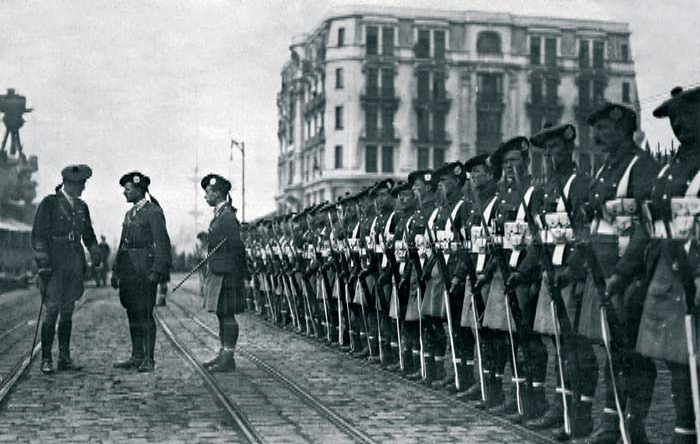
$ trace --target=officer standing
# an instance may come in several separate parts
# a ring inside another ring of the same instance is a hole
[[[101,260],[99,265],[93,264],[96,268],[96,278],[97,286],[102,286],[106,285],[107,281],[108,269],[108,262],[111,250],[108,244],[107,244],[105,236],[101,236],[101,240],[98,246],[100,252],[100,256]]]
[[[70,356],[70,340],[72,325],[72,315],[75,303],[84,293],[84,278],[86,271],[86,261],[81,242],[88,248],[93,263],[98,264],[101,259],[87,204],[79,198],[85,187],[85,182],[93,173],[87,165],[71,165],[61,171],[63,182],[56,189],[56,193],[45,197],[39,205],[36,213],[32,230],[32,243],[35,259],[46,288],[42,296],[46,309],[41,329],[42,357],[41,371],[45,374],[54,373],[51,352],[57,321],[60,315],[58,327],[59,357],[57,367],[59,371],[76,371],[82,368],[73,363]]]
[[[125,214],[120,242],[113,266],[111,282],[113,288],[119,289],[120,301],[127,314],[132,345],[132,354],[128,359],[115,363],[113,367],[125,369],[137,368],[139,372],[151,372],[155,369],[154,352],[156,337],[156,326],[153,314],[158,284],[166,281],[172,263],[170,238],[167,232],[164,214],[156,199],[149,192],[150,178],[139,172],[131,172],[121,177],[119,183],[124,189],[123,193],[127,201],[133,204],[132,208]],[[150,200],[146,199],[146,194],[150,195]]]
[[[245,249],[240,237],[240,225],[234,213],[229,192],[232,184],[224,178],[215,174],[209,174],[202,179],[201,185],[205,192],[205,199],[208,205],[214,208],[214,215],[209,227],[209,253],[219,247],[209,258],[208,265],[209,271],[205,284],[205,301],[204,306],[207,311],[216,313],[219,323],[219,337],[221,344],[220,353],[212,360],[203,364],[211,372],[226,372],[235,370],[234,352],[239,333],[239,328],[235,316],[245,310],[246,301],[244,281],[247,276]]]

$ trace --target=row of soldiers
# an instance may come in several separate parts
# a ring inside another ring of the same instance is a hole
[[[357,358],[367,358],[390,371],[400,371],[406,378],[455,392],[457,397],[536,429],[551,429],[557,440],[586,437],[592,443],[647,443],[644,423],[650,408],[656,377],[655,359],[663,362],[671,374],[671,395],[675,409],[674,443],[696,442],[697,382],[695,366],[695,306],[699,272],[698,227],[700,179],[700,88],[684,91],[677,87],[670,98],[654,111],[655,117],[668,118],[681,145],[674,159],[663,168],[634,142],[637,114],[624,104],[606,103],[586,119],[607,159],[593,178],[578,169],[574,160],[576,133],[573,125],[549,126],[531,137],[518,136],[504,142],[496,152],[429,170],[412,171],[404,183],[387,179],[357,193],[292,214],[258,222],[243,229],[256,308],[274,321],[334,344]],[[546,183],[535,184],[528,172],[533,145],[545,151]],[[599,371],[603,371],[605,406],[599,428],[593,431],[593,406]],[[548,359],[554,359],[557,387],[545,388]],[[606,359],[598,363],[594,347],[604,346]],[[502,380],[508,365],[512,381]]]

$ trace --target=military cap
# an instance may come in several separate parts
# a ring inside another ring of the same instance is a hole
[[[416,180],[422,180],[424,183],[429,184],[433,183],[433,170],[416,170],[409,173],[407,180],[412,187]]]
[[[464,163],[464,168],[466,172],[470,172],[478,166],[485,166],[490,169],[491,167],[490,163],[488,162],[489,158],[489,154],[481,154],[471,158]]]
[[[530,143],[526,136],[517,136],[506,141],[490,156],[489,161],[494,168],[500,168],[502,164],[502,160],[506,153],[513,151],[519,151],[524,158],[529,158],[529,151]]]
[[[401,192],[406,191],[411,191],[412,187],[412,186],[409,182],[405,182],[401,181],[396,184],[393,188],[390,193],[392,198],[397,198],[400,194]]]
[[[228,180],[221,176],[217,174],[212,173],[205,176],[201,181],[201,186],[205,191],[208,186],[211,186],[214,190],[222,192],[223,194],[227,194],[231,188],[231,184]]]
[[[671,113],[678,105],[685,104],[696,103],[696,105],[700,103],[700,87],[697,87],[686,90],[679,86],[677,86],[671,90],[671,97],[665,101],[653,111],[653,115],[658,118],[669,117]]]
[[[574,126],[570,124],[553,125],[547,122],[541,130],[530,138],[531,144],[538,147],[543,147],[547,140],[555,138],[561,139],[565,142],[573,142],[576,137],[576,131]],[[589,125],[593,114],[588,118]]]
[[[123,188],[127,183],[131,183],[135,186],[143,190],[147,190],[150,184],[150,178],[139,172],[136,171],[125,174],[120,178],[119,183]]]
[[[62,178],[67,181],[74,182],[81,182],[86,180],[91,177],[92,171],[90,167],[83,164],[77,165],[70,165],[64,168],[61,172]]]
[[[464,167],[461,162],[456,161],[456,162],[447,163],[442,166],[436,170],[433,174],[433,180],[438,183],[441,179],[441,178],[450,176],[456,179],[462,184],[466,178],[465,171]]]
[[[586,120],[589,125],[593,126],[598,121],[602,119],[608,119],[615,123],[627,121],[631,126],[631,130],[634,131],[637,129],[637,115],[635,111],[627,106],[618,103],[606,102],[590,114]]]
[[[370,198],[374,198],[379,191],[384,190],[391,192],[395,184],[393,179],[389,178],[382,180],[378,182],[373,186],[369,190],[369,194]]]

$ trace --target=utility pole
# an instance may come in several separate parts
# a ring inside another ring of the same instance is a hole
[[[199,231],[199,226],[198,222],[199,218],[202,213],[198,207],[199,197],[198,199],[199,181],[198,154],[198,150],[196,153],[196,160],[194,170],[194,176],[190,178],[194,185],[194,209],[188,213],[194,217],[194,225],[195,231]]]
[[[238,147],[241,153],[242,157],[242,176],[241,180],[242,198],[242,206],[241,221],[245,222],[245,141],[237,141],[232,138],[230,147],[231,153],[231,160],[232,158],[233,146]]]

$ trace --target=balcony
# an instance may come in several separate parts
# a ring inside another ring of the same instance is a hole
[[[313,113],[321,109],[325,106],[325,93],[320,93],[312,97],[304,106],[304,113],[305,115]]]
[[[542,115],[550,117],[550,120],[557,121],[559,120],[563,112],[564,107],[562,99],[559,96],[553,97],[542,96],[538,97],[528,96],[526,103],[527,112],[530,114]],[[553,117],[557,115],[557,119]]]
[[[445,94],[439,95],[437,96],[428,94],[426,95],[421,95],[413,99],[413,105],[415,109],[437,110],[448,111],[451,105],[451,99]]]
[[[394,89],[368,89],[366,93],[360,96],[360,100],[363,107],[370,105],[378,107],[384,106],[384,105],[393,107],[394,110],[398,109],[400,98],[395,95]]]
[[[450,134],[448,130],[438,131],[434,130],[428,132],[424,134],[419,133],[416,138],[411,138],[411,144],[419,146],[433,146],[444,147],[448,146],[452,143],[452,139]]]
[[[494,112],[502,112],[505,106],[503,94],[493,93],[477,93],[477,111]]]
[[[360,137],[360,142],[363,144],[375,144],[379,145],[384,144],[390,144],[397,145],[400,141],[399,134],[395,127],[387,128],[371,128],[369,129],[365,127]]]
[[[322,127],[317,134],[304,141],[304,150],[309,150],[314,148],[319,145],[325,144],[325,131]]]

